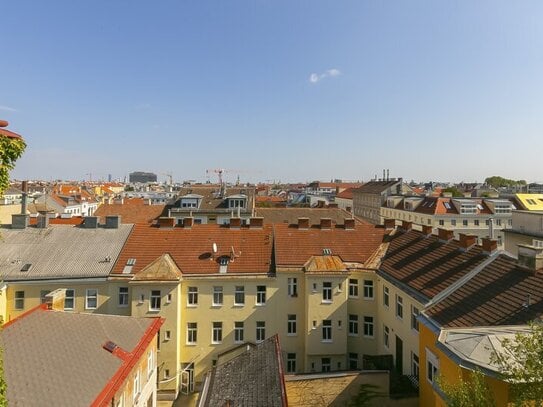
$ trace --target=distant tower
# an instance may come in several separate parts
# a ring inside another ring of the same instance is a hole
[[[108,182],[111,182],[112,180],[112,175],[110,174],[108,174]]]

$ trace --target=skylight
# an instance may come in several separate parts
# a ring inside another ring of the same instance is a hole
[[[29,271],[31,269],[32,265],[33,264],[28,263],[26,264],[24,264],[20,271],[25,272]]]

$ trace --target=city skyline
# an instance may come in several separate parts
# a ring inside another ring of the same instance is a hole
[[[22,2],[4,4],[2,21],[4,55],[9,63],[1,64],[0,118],[10,121],[9,129],[23,135],[29,146],[12,173],[12,178],[75,179],[122,177],[132,171],[152,171],[158,174],[172,173],[177,181],[189,179],[205,180],[205,168],[238,168],[241,181],[279,179],[284,182],[339,179],[367,181],[390,167],[390,177],[421,180],[481,182],[492,175],[541,183],[538,155],[543,149],[543,123],[539,114],[543,105],[543,83],[539,74],[543,65],[543,29],[537,21],[543,7],[538,1],[519,4],[492,2],[441,4],[423,2],[396,4],[373,2],[290,2],[264,0],[255,2],[162,3],[158,4],[94,2],[90,4]],[[226,177],[232,183],[238,174]]]

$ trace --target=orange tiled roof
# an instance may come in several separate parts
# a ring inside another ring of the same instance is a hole
[[[139,224],[137,223],[147,224],[151,223],[156,219],[162,215],[165,205],[143,205],[143,201],[139,204],[128,203],[125,199],[125,204],[103,204],[94,212],[94,216],[104,217],[111,215],[120,215],[122,223],[130,223]]]
[[[353,200],[353,190],[356,188],[348,188],[336,195],[336,198],[349,199]]]
[[[49,219],[49,224],[54,225],[79,225],[83,223],[84,219],[83,217],[72,217],[70,218],[53,218]],[[37,225],[37,217],[31,217],[29,221],[30,226],[31,225]]]

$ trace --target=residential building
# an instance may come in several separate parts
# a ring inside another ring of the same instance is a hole
[[[353,210],[353,196],[355,188],[347,188],[341,192],[336,195],[335,198],[334,202],[338,205],[338,208],[345,210],[348,212],[352,212]]]
[[[532,245],[538,247],[543,247],[543,211],[535,211],[517,210],[512,213],[512,228],[504,230],[504,249],[515,257],[518,257],[518,247],[520,244],[525,245]]]
[[[153,173],[149,172],[145,172],[137,171],[129,174],[129,182],[132,183],[156,183],[157,181],[157,175]]]
[[[530,211],[543,211],[543,193],[518,193],[514,195],[514,199],[517,204],[519,209]]]
[[[383,218],[381,215],[381,208],[388,196],[393,195],[398,195],[402,194],[402,178],[397,179],[373,180],[358,188],[353,190],[353,209],[355,216],[356,216],[373,224],[383,224]]]
[[[9,187],[0,197],[0,205],[20,205],[22,202],[22,191],[14,187]]]

